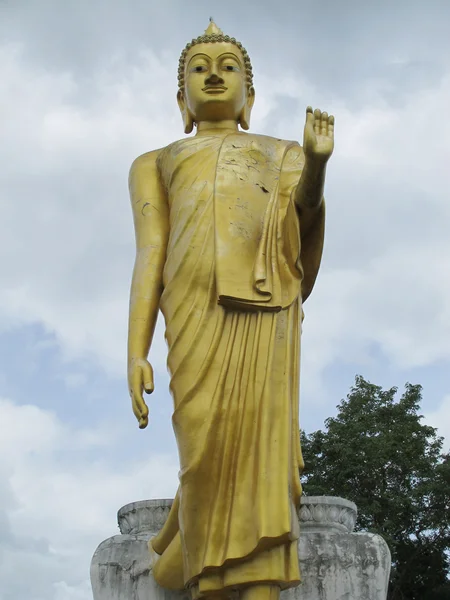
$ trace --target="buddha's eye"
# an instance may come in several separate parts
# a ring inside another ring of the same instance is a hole
[[[206,71],[207,69],[206,65],[195,65],[191,70],[191,72],[202,73]]]
[[[237,66],[233,65],[224,65],[224,70],[232,72],[238,72],[239,70],[239,68]]]

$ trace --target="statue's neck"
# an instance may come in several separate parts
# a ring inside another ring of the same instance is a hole
[[[237,122],[233,120],[225,120],[221,121],[202,121],[197,124],[197,131],[196,135],[207,135],[222,134],[235,133],[239,132],[239,130]]]

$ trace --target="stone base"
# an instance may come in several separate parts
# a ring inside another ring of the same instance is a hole
[[[303,497],[299,513],[300,527],[299,554],[302,584],[296,588],[282,592],[282,600],[386,600],[391,560],[389,549],[381,536],[365,533],[352,533],[356,519],[356,505],[342,498],[324,497]],[[152,578],[148,540],[162,528],[170,509],[172,500],[149,500],[129,504],[119,510],[118,518],[121,535],[116,535],[101,543],[94,554],[91,565],[91,578],[94,600],[188,600],[189,596],[186,592],[175,593],[161,588]]]

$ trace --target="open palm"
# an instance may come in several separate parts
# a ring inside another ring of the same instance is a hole
[[[330,157],[334,148],[334,116],[330,115],[326,112],[321,112],[319,108],[314,110],[309,106],[306,110],[306,121],[304,131],[303,147],[305,155],[307,158],[322,162],[326,162]]]

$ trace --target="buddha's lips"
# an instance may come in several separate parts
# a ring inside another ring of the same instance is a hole
[[[217,93],[221,93],[227,90],[228,89],[224,86],[207,86],[201,91]]]

